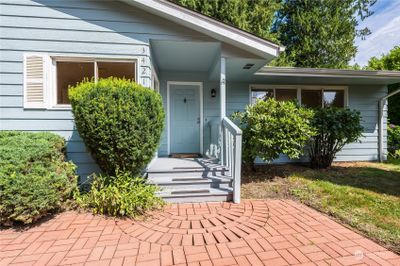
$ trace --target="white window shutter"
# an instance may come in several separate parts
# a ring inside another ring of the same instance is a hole
[[[47,56],[42,54],[25,54],[24,57],[24,108],[39,108],[41,109],[46,108],[46,84]]]

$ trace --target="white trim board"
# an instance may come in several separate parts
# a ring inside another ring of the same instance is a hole
[[[339,69],[313,68],[287,67],[275,67],[265,66],[257,71],[254,75],[275,76],[290,76],[313,77],[334,77],[341,78],[345,77],[352,78],[362,78],[362,77],[379,79],[377,78],[396,78],[400,80],[400,71],[374,70],[361,70]]]
[[[170,155],[170,143],[171,145],[170,136],[170,85],[189,85],[198,86],[199,90],[200,112],[200,127],[199,125],[200,133],[200,153],[203,154],[203,134],[204,128],[203,107],[203,83],[201,82],[196,82],[176,81],[167,81],[167,154]]]

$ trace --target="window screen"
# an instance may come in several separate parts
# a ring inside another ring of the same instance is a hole
[[[276,88],[275,93],[276,100],[281,101],[290,101],[297,100],[297,90],[295,89],[277,89]]]
[[[81,82],[85,79],[90,79],[94,78],[94,62],[57,62],[57,104],[69,104],[70,102],[68,98],[68,89],[70,86],[74,86],[78,83]]]

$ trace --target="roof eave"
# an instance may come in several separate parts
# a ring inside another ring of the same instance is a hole
[[[284,49],[284,47],[278,45],[226,24],[170,2],[165,0],[121,0],[128,4],[136,6],[148,12],[167,19],[179,24],[200,32],[221,41],[228,43],[257,55],[268,60],[278,56]]]
[[[386,71],[378,70],[380,71],[368,70],[349,70],[331,69],[309,68],[278,67],[264,67],[255,73],[255,75],[266,76],[287,76],[310,77],[334,77],[341,78],[339,77],[354,78],[374,78],[378,79],[383,78],[399,78],[400,82],[400,71]]]

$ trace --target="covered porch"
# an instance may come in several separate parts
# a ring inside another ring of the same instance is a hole
[[[148,172],[150,176],[159,171],[164,172],[164,179],[173,181],[170,177],[179,174],[188,177],[201,174],[203,178],[210,179],[210,161],[215,165],[211,172],[218,168],[225,169],[223,173],[218,173],[224,179],[231,179],[229,192],[233,197],[235,202],[239,202],[240,196],[241,130],[226,116],[227,79],[239,81],[253,75],[255,71],[264,65],[268,60],[254,55],[234,47],[219,42],[205,41],[194,42],[190,41],[162,41],[152,40],[151,45],[152,59],[155,77],[159,82],[159,91],[162,97],[166,115],[165,126],[157,156],[150,166]],[[179,159],[169,157],[184,154],[194,158]],[[215,185],[215,180],[208,180],[212,189]],[[199,160],[193,157],[203,157]]]
[[[220,158],[221,150],[219,139],[220,124],[226,113],[227,81],[239,81],[252,76],[254,72],[265,64],[267,60],[219,42],[201,41],[203,42],[184,41],[178,42],[153,40],[151,43],[152,59],[155,74],[159,81],[159,91],[162,96],[166,114],[165,127],[158,153],[158,157],[167,157],[172,154],[187,153],[198,154],[211,158]]]

